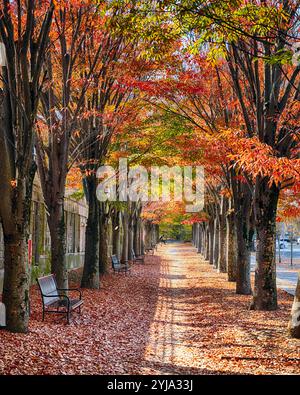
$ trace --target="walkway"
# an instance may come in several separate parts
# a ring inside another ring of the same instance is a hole
[[[64,319],[49,315],[42,323],[40,298],[36,286],[31,289],[31,302],[32,312],[28,334],[12,334],[0,329],[0,374],[198,374],[257,374],[300,373],[300,341],[286,337],[286,329],[293,297],[279,290],[279,310],[274,312],[256,312],[248,310],[250,296],[236,296],[233,283],[227,283],[226,274],[219,274],[207,263],[203,261],[190,244],[173,243],[159,248],[154,256],[147,256],[145,265],[135,264],[131,276],[108,274],[101,279],[101,290],[83,290],[84,307],[82,316],[74,315],[70,326],[66,325]]]
[[[191,373],[198,374],[234,374],[239,373],[254,374],[275,374],[283,372],[289,372],[300,373],[300,341],[286,339],[286,326],[292,301],[291,297],[279,291],[280,310],[276,312],[255,312],[247,310],[251,297],[236,295],[234,291],[235,285],[227,282],[226,275],[218,273],[208,264],[202,261],[194,248],[187,244],[177,244],[173,243],[161,248],[160,252],[163,257],[158,301],[154,321],[151,326],[149,343],[146,352],[142,372],[148,374]]]

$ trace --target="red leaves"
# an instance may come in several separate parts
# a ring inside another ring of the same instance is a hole
[[[110,274],[101,278],[101,290],[83,290],[84,305],[81,316],[73,312],[70,326],[66,325],[64,318],[51,314],[47,315],[43,324],[41,314],[42,310],[39,293],[35,285],[31,290],[31,315],[29,329],[29,333],[25,335],[13,334],[3,330],[0,331],[0,374],[122,374],[131,373],[139,369],[145,345],[147,341],[148,331],[155,306],[156,294],[159,281],[159,257],[149,256],[146,260],[146,266],[136,265],[131,276],[116,275]]]
[[[248,311],[250,296],[235,295],[235,284],[227,282],[226,274],[217,273],[210,265],[202,261],[190,245],[170,244],[159,248],[158,254],[162,255],[162,260],[157,256],[147,256],[145,265],[135,265],[131,276],[108,274],[101,280],[101,290],[84,290],[84,304],[82,317],[74,313],[70,326],[66,325],[64,319],[48,315],[45,322],[41,321],[40,298],[36,288],[32,287],[31,298],[32,312],[28,334],[14,334],[0,330],[0,374],[7,374],[282,374],[299,373],[299,340],[287,338],[286,329],[292,297],[283,292],[279,292],[279,310],[270,312]]]

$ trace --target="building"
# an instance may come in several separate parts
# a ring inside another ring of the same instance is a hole
[[[40,185],[37,178],[34,183],[31,216],[30,227],[30,231],[32,242],[32,271],[36,274],[50,272],[50,234],[47,223],[46,212]],[[85,231],[88,212],[88,209],[84,199],[79,201],[73,198],[70,194],[65,200],[65,214],[67,251],[66,256],[67,266],[69,269],[79,267],[83,265],[85,242]],[[4,268],[4,264],[3,259],[4,251],[2,227],[0,225],[0,294],[2,293]]]

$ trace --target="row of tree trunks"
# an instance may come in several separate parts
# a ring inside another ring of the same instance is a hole
[[[211,218],[206,222],[194,224],[192,228],[192,243],[197,248],[197,252],[203,255],[204,259],[214,266],[219,272],[228,273],[228,281],[236,281],[237,277],[237,235],[234,211],[232,207],[233,205],[232,201],[227,199],[225,197],[221,199],[221,206],[220,210],[216,209],[212,210],[219,216],[216,218]]]
[[[115,207],[109,207],[108,203],[99,202],[96,197],[95,188],[96,184],[93,175],[85,178],[85,192],[89,207],[86,231],[86,241],[83,274],[81,284],[83,288],[99,289],[100,285],[100,281],[99,276],[107,272],[110,264],[110,253],[118,256],[122,263],[126,264],[133,260],[132,251],[138,256],[142,255],[144,250],[143,244],[142,223],[140,216],[141,212],[141,207],[129,202],[124,210],[120,210]],[[146,244],[152,244],[154,239],[157,239],[157,228],[150,223],[144,227],[150,226],[149,232],[145,232],[146,236]],[[112,232],[109,231],[109,221],[111,221]],[[110,252],[110,243],[112,247]]]

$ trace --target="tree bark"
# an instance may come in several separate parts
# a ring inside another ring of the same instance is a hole
[[[54,273],[59,288],[68,288],[68,280],[65,255],[66,253],[65,224],[64,213],[63,200],[60,204],[57,200],[55,205],[51,206],[49,214],[47,217],[51,240],[51,273]]]
[[[219,216],[218,213],[214,220],[214,237],[213,256],[213,264],[214,268],[218,269],[219,256],[219,252],[220,238],[219,239],[220,231],[220,227]]]
[[[195,223],[193,223],[192,226],[192,245],[195,246]]]
[[[214,246],[215,230],[215,226],[213,218],[209,223],[209,262],[212,266],[214,263]]]
[[[236,230],[234,218],[234,213],[230,208],[227,217],[227,236],[226,234],[227,242],[227,265],[228,281],[231,282],[235,282],[237,278],[237,249]]]
[[[140,234],[139,232],[140,248],[140,254],[143,255],[144,255],[145,251],[144,236],[144,234],[143,223],[141,219],[139,219],[139,228]]]
[[[108,272],[109,265],[108,254],[109,247],[108,242],[109,244],[108,235],[108,215],[104,212],[105,208],[105,203],[100,203],[99,224],[99,272],[100,274],[104,274]]]
[[[32,235],[33,239],[33,249],[34,247],[33,253],[34,265],[39,265],[40,255],[40,239],[41,231],[40,227],[41,223],[41,218],[40,213],[39,204],[35,204],[34,221],[34,234]]]
[[[198,225],[198,240],[197,253],[201,254],[202,252],[202,246],[203,240],[202,227],[200,223]]]
[[[205,260],[208,261],[209,261],[210,251],[209,247],[210,245],[210,235],[209,228],[208,224],[206,224],[205,229],[205,251],[204,249],[205,255]]]
[[[273,185],[269,188],[268,179],[261,180],[259,176],[256,181],[255,196],[255,217],[258,243],[257,246],[255,278],[255,284],[251,308],[255,310],[277,310],[276,266],[275,257],[276,251],[275,247],[276,239],[276,221],[277,207],[279,195],[279,189]]]
[[[120,250],[120,212],[116,210],[115,210],[111,217],[112,221],[112,251],[113,255],[117,255],[117,256],[120,260],[121,255]]]
[[[152,244],[152,223],[148,221],[145,221],[144,224],[144,229],[143,227],[144,233],[144,243],[145,249],[151,248]]]
[[[85,178],[85,189],[87,197],[88,205],[88,214],[86,230],[85,251],[83,274],[81,284],[82,288],[99,289],[100,285],[99,276],[99,202],[96,196],[96,178],[94,174]]]
[[[290,321],[288,327],[288,331],[291,337],[300,339],[300,273],[298,276],[298,280],[293,304],[291,312],[291,316]]]
[[[6,307],[7,314],[6,319],[8,329],[13,332],[26,333],[28,329],[29,315],[29,287],[30,283],[29,276],[27,246],[27,240],[22,234],[6,235],[4,232],[4,273],[3,296],[3,301]]]
[[[250,220],[252,213],[252,193],[247,184],[236,180],[236,176],[233,172],[231,176],[233,195],[233,203],[235,215],[235,224],[237,235],[237,265],[236,288],[236,293],[239,294],[249,295],[252,293],[251,286],[250,268],[251,256],[250,246],[251,242]]]
[[[128,216],[128,260],[131,261],[133,260],[133,253],[132,255],[133,243],[134,236],[133,231],[134,233],[133,217],[132,213],[131,212]]]
[[[140,242],[139,238],[140,234],[139,229],[139,220],[136,216],[134,219],[133,228],[133,248],[136,256],[139,256],[140,254]]]
[[[249,232],[248,224],[245,217],[242,212],[236,215],[237,242],[238,250],[237,263],[236,292],[238,294],[250,295],[252,292],[251,288],[250,267],[250,262],[251,256],[249,242],[248,238]]]
[[[227,223],[226,218],[227,220],[228,201],[223,195],[221,198],[221,209],[220,218],[219,239],[219,252],[218,265],[218,269],[220,273],[226,273],[227,271],[226,248],[226,239],[227,227]]]
[[[128,212],[125,210],[122,214],[123,233],[122,252],[121,261],[123,264],[127,264],[128,262]]]

